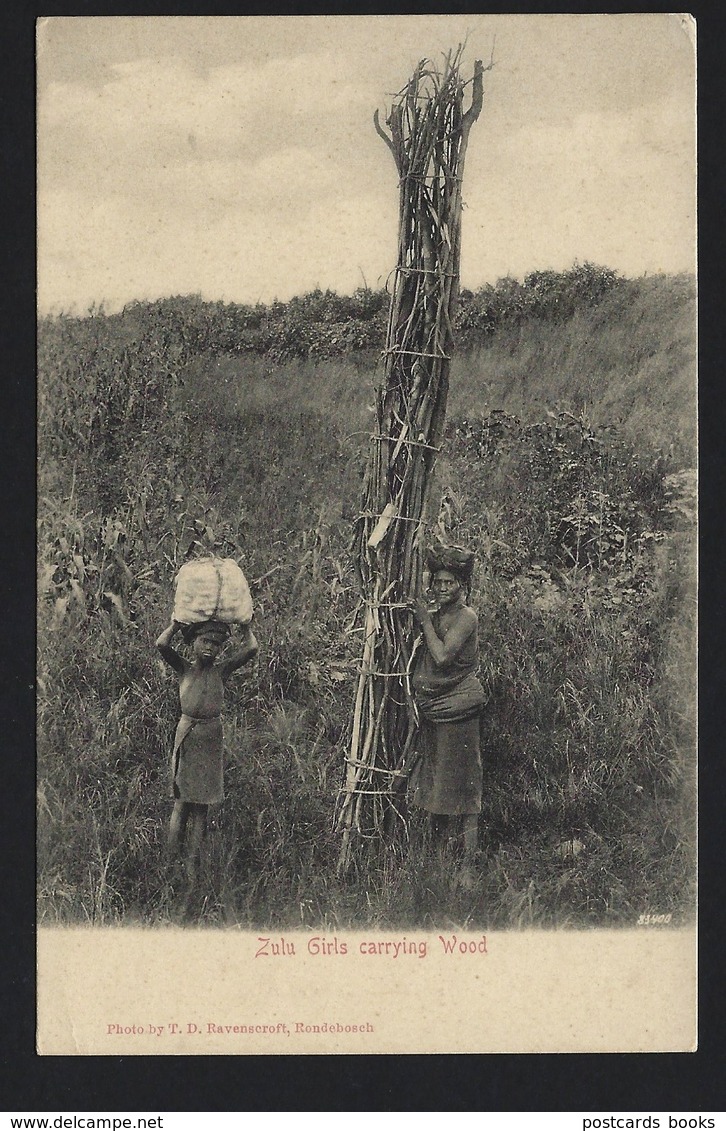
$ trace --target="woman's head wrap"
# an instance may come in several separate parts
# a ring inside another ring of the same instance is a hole
[[[472,579],[475,561],[475,556],[473,552],[462,547],[437,544],[430,548],[427,555],[426,564],[432,575],[441,570],[445,570],[455,575],[463,585],[469,587]]]

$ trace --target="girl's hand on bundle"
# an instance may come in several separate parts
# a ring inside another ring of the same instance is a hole
[[[182,627],[180,623],[172,619],[167,627],[161,633],[156,642],[156,646],[162,648],[169,648],[172,639],[176,631]]]

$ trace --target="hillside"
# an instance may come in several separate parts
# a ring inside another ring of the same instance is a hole
[[[694,466],[696,446],[696,354],[695,289],[692,277],[664,277],[619,281],[594,304],[581,302],[568,314],[554,318],[526,310],[505,311],[496,325],[478,325],[464,319],[476,304],[476,296],[465,297],[459,327],[462,344],[452,363],[449,417],[457,420],[497,408],[530,421],[538,419],[549,409],[584,413],[594,425],[613,424],[635,442],[663,452],[675,467]],[[369,347],[321,358],[317,349],[293,358],[254,354],[237,355],[213,350],[200,352],[192,366],[189,394],[200,403],[205,397],[215,407],[220,396],[234,411],[277,404],[281,409],[291,404],[332,415],[344,427],[350,422],[363,427],[376,373],[376,353]],[[380,310],[368,328],[382,348],[385,334]],[[312,322],[307,337],[325,339],[326,323]]]
[[[39,900],[43,920],[158,923],[173,916],[165,878],[166,767],[175,717],[174,682],[155,657],[152,642],[169,617],[172,576],[187,556],[209,550],[238,557],[252,583],[261,653],[257,671],[240,678],[228,705],[228,799],[217,815],[206,856],[208,895],[198,911],[205,921],[253,926],[427,925],[464,914],[481,926],[632,923],[645,906],[681,919],[692,914],[694,737],[694,293],[689,279],[619,280],[602,268],[565,273],[463,294],[446,445],[440,463],[441,519],[453,537],[476,549],[480,561],[474,597],[482,628],[481,668],[490,697],[485,719],[485,855],[479,889],[465,909],[443,873],[424,877],[404,849],[388,859],[365,858],[352,885],[336,880],[337,839],[331,824],[342,771],[358,648],[357,593],[347,547],[359,493],[377,349],[385,329],[385,302],[368,291],[348,299],[318,293],[271,309],[228,307],[187,298],[131,307],[120,315],[44,320],[39,331]],[[231,332],[246,319],[246,339]]]
[[[503,328],[482,346],[456,361],[450,408],[452,416],[477,414],[487,404],[530,420],[540,419],[549,408],[585,413],[593,425],[616,425],[629,439],[665,453],[675,466],[695,466],[696,436],[696,346],[695,295],[693,279],[685,276],[632,280],[608,293],[596,306],[579,308],[564,324],[531,319],[511,329]]]

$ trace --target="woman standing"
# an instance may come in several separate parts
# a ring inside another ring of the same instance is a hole
[[[481,808],[482,778],[479,731],[479,718],[484,701],[484,691],[475,673],[478,665],[478,624],[476,612],[468,604],[475,556],[469,551],[454,547],[442,547],[431,551],[427,560],[434,599],[433,610],[420,598],[413,603],[412,611],[423,632],[425,648],[413,675],[412,684],[421,719],[419,738],[420,759],[412,778],[412,802],[433,815],[435,830],[442,831],[460,817],[463,826],[464,854],[461,882],[466,888],[474,884],[472,868],[478,842],[478,819]]]

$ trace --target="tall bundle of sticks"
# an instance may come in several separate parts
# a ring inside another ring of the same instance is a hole
[[[416,644],[408,602],[421,588],[432,475],[444,428],[459,278],[463,168],[469,133],[482,108],[484,66],[477,60],[473,78],[465,83],[460,73],[462,46],[444,58],[442,70],[423,60],[404,89],[397,94],[387,122],[390,134],[381,127],[377,111],[373,123],[393,155],[399,177],[399,243],[387,332],[383,383],[376,393],[376,410],[361,511],[356,520],[354,550],[364,611],[364,643],[353,713],[350,747],[337,821],[343,837],[339,866],[344,870],[360,837],[378,838],[396,823],[418,722],[409,682]],[[471,103],[464,111],[466,88],[471,84]]]

